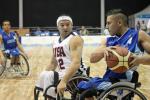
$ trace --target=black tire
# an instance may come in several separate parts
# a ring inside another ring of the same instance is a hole
[[[90,79],[88,77],[82,76],[76,76],[72,78],[68,81],[67,85],[67,89],[71,95],[71,100],[78,100],[77,97],[78,99],[80,94],[78,93],[79,91],[77,87],[77,86],[79,83],[79,82],[83,81],[87,81]]]
[[[97,90],[93,88],[92,89],[88,89],[84,91],[80,94],[78,98],[80,99],[78,100],[85,100],[85,98],[91,97],[95,97],[93,96],[97,97]]]
[[[56,86],[55,85],[51,85],[47,87],[44,93],[44,95],[43,95],[45,99],[43,100],[73,100],[71,99],[66,97],[62,97],[57,94],[55,95],[57,95],[56,98],[53,97],[47,94],[48,90],[52,88],[56,89]],[[53,94],[53,96],[54,96],[54,95]],[[38,100],[38,99],[37,98],[37,100]]]
[[[43,89],[35,86],[34,91],[34,100],[38,100],[40,92],[41,91],[43,91]]]
[[[23,76],[27,76],[28,75],[30,70],[29,65],[29,63],[26,57],[22,54],[19,55],[20,59],[20,65],[18,65],[19,70],[23,72],[19,73]]]
[[[103,92],[101,94],[98,98],[97,100],[106,100],[104,99],[108,100],[119,100],[117,99],[118,98],[114,99],[114,96],[113,99],[109,99],[111,98],[110,93],[114,92],[112,91],[116,92],[116,90],[125,91],[123,90],[129,91],[131,95],[128,95],[128,94],[124,96],[123,97],[121,100],[135,100],[130,98],[135,96],[134,95],[138,96],[140,99],[137,100],[147,100],[145,96],[139,91],[135,89],[128,86],[116,86],[111,88],[110,88]]]
[[[2,65],[0,65],[0,77],[2,75],[5,70],[6,67]]]
[[[75,94],[73,93],[76,92],[77,89],[78,91],[77,84],[78,86],[79,82],[84,81],[88,81],[89,79],[89,78],[82,76],[77,76],[72,78],[68,81],[67,85],[67,89],[71,94]]]

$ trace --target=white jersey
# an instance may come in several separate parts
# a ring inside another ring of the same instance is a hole
[[[59,72],[59,78],[61,79],[63,77],[71,63],[72,59],[71,61],[70,48],[69,46],[70,40],[73,36],[78,35],[76,32],[74,32],[70,33],[63,41],[60,41],[60,38],[53,42],[53,51],[54,55],[56,58],[58,65],[59,69],[58,74]],[[86,74],[86,70],[87,68],[83,65],[82,60],[81,58],[81,66],[79,70],[77,71],[80,72],[82,74]]]

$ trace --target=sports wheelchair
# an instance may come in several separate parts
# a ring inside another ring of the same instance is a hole
[[[140,84],[142,83],[138,82],[139,75],[137,71],[134,71],[132,77],[131,81],[130,82],[126,80],[123,80],[112,78],[109,79],[112,81],[112,85],[105,90],[98,90],[93,88],[93,89],[86,90],[82,92],[78,98],[75,99],[77,100],[83,100],[87,97],[91,96],[95,96],[95,99],[100,100],[147,100],[145,96],[138,90],[136,89],[142,85]]]
[[[76,75],[68,81],[66,90],[64,91],[68,91],[71,95],[71,98],[61,97],[58,95],[55,97],[57,98],[48,95],[47,93],[49,89],[53,89],[51,88],[55,89],[56,93],[57,93],[56,88],[59,82],[58,76],[59,77],[57,72],[54,72],[54,85],[51,85],[47,87],[43,94],[44,98],[44,100],[74,100],[75,97],[76,99],[77,92],[77,88],[78,90],[77,85],[80,81],[86,81],[90,78],[88,78],[90,73],[90,67],[88,67],[86,71],[87,76],[82,76],[79,74]],[[35,87],[34,90],[34,100],[38,100],[39,98],[40,91],[41,92],[43,92],[43,89],[38,87]]]
[[[27,57],[25,57],[21,52],[19,55],[19,62],[16,64],[11,64],[11,60],[9,59],[11,59],[10,54],[8,54],[4,52],[3,51],[4,57],[4,64],[1,64],[0,67],[0,76],[2,76],[4,72],[9,72],[13,74],[17,74],[18,76],[18,74],[22,76],[27,76],[29,73],[29,69],[30,71],[29,67],[29,63]]]

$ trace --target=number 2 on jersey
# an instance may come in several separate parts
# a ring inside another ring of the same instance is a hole
[[[58,61],[60,68],[60,69],[64,69],[66,68],[62,65],[64,64],[63,59],[60,58]]]

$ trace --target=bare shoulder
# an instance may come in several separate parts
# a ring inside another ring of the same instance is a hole
[[[139,30],[139,36],[143,36],[145,33],[146,35],[145,31],[141,30]]]
[[[82,37],[78,36],[73,36],[70,41],[70,44],[73,45],[79,45],[83,44],[84,40],[83,41]]]
[[[139,41],[145,41],[150,40],[150,36],[145,32],[141,30],[139,32]]]

